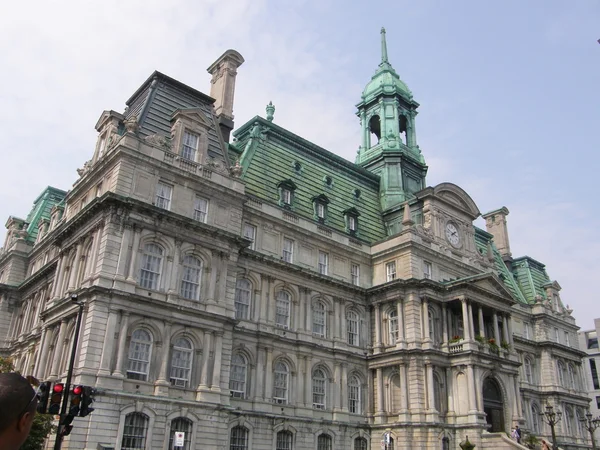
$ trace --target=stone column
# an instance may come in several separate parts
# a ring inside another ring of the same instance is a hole
[[[54,274],[54,278],[52,290],[52,294],[51,298],[53,299],[62,296],[62,293],[60,289],[61,281],[63,277],[63,273],[65,262],[65,256],[61,254],[59,257],[58,264]]]
[[[483,314],[483,310],[481,306],[479,304],[478,309],[478,313],[479,331],[479,335],[484,338],[485,338],[485,330]]]
[[[197,390],[204,390],[208,389],[208,366],[211,347],[211,341],[212,333],[206,329],[204,332],[202,355],[201,369],[200,376],[200,383]]]
[[[454,390],[452,372],[452,368],[445,368],[446,382],[446,389],[448,400],[448,414],[453,416],[454,412]]]
[[[260,320],[261,302],[261,292],[259,289],[255,289],[252,293],[253,296],[252,300],[253,314],[253,319],[257,324]]]
[[[221,390],[220,384],[221,376],[221,363],[223,332],[216,332],[215,343],[214,360],[213,371],[213,377],[211,385],[211,390],[213,391],[220,392]]]
[[[467,367],[468,385],[469,391],[468,395],[469,399],[469,406],[470,412],[477,412],[476,393],[475,374],[474,370],[473,365],[468,365]]]
[[[374,305],[375,313],[375,349],[380,349],[382,345],[381,338],[381,312],[380,305],[381,304],[377,303]]]
[[[268,347],[266,349],[265,381],[265,401],[269,401],[272,397],[273,387],[273,347]]]
[[[406,341],[405,336],[405,331],[404,308],[404,304],[402,299],[398,299],[397,304],[397,309],[398,331],[398,342],[403,345]]]
[[[99,372],[98,370],[98,375],[110,376],[110,372],[115,338],[116,327],[118,316],[118,312],[114,310],[109,310],[108,318],[106,328],[105,336],[103,344]]]
[[[422,299],[422,311],[423,333],[423,341],[427,342],[431,342],[430,335],[429,319],[428,300],[425,296]]]
[[[165,339],[162,345],[162,354],[161,363],[159,371],[159,375],[157,379],[157,384],[168,385],[167,376],[169,366],[170,348],[171,323],[166,322],[164,330],[164,335]]]
[[[80,267],[82,252],[83,248],[82,247],[82,243],[81,241],[77,243],[75,259],[74,258],[72,266],[70,270],[69,276],[68,291],[74,290],[77,286],[77,282],[78,274]]]
[[[119,338],[117,358],[116,366],[112,376],[123,377],[126,370],[124,367],[126,348],[126,343],[127,337],[129,316],[129,312],[123,311],[121,317],[121,322],[119,334]]]
[[[304,297],[305,295],[306,288],[302,287],[299,287],[300,298],[299,299],[299,307],[297,325],[297,331],[304,332],[305,330],[306,305]]]
[[[407,373],[406,368],[406,364],[403,362],[399,364],[399,373],[401,389],[402,390],[401,397],[401,402],[400,406],[402,414],[408,412],[408,403],[409,405],[408,398],[409,398],[408,391]]]
[[[333,339],[335,340],[339,340],[340,338],[339,320],[340,312],[340,302],[338,298],[334,298],[333,301],[334,306],[333,317]]]
[[[473,314],[472,302],[470,300],[467,304],[468,308],[468,312],[469,326],[470,337],[473,338],[475,337],[474,323]]]
[[[101,239],[103,227],[99,226],[95,234],[93,239],[91,255],[89,255],[89,261],[87,265],[88,267],[87,277],[93,276],[96,272],[96,268],[97,258],[99,247],[99,243]]]
[[[461,299],[462,306],[463,326],[463,331],[464,335],[463,337],[465,341],[469,341],[471,340],[470,329],[470,321],[468,317],[468,311],[467,300],[463,298],[464,299]]]
[[[340,384],[341,376],[341,368],[339,362],[334,362],[334,368],[333,383],[331,383],[333,386],[333,410],[337,410],[341,409],[341,382]]]
[[[500,336],[498,324],[498,318],[497,313],[498,312],[494,311],[493,316],[493,321],[494,339],[496,340],[496,344],[500,346]]]
[[[443,303],[442,306],[442,322],[443,342],[443,346],[447,346],[449,339],[448,321],[447,312],[447,307],[445,303]]]
[[[308,334],[312,334],[312,307],[311,303],[310,294],[312,291],[307,290],[305,299],[306,301],[306,318],[305,316],[306,324],[306,329]]]
[[[427,386],[428,410],[435,410],[434,386],[433,367],[431,363],[427,363],[425,364],[427,379]]]
[[[383,373],[382,368],[377,368],[376,371],[377,384],[378,388],[377,393],[377,415],[383,415],[384,411],[384,392]]]
[[[512,317],[510,314],[505,316],[506,318],[506,326],[508,333],[508,337],[509,339],[507,341],[511,347],[512,348],[514,348],[513,334],[512,329]]]
[[[178,291],[179,278],[180,276],[179,274],[182,261],[181,254],[181,246],[182,242],[176,239],[175,244],[174,254],[172,259],[171,268],[168,281],[165,286],[168,290],[168,294],[173,295],[177,295]]]
[[[127,281],[134,283],[136,283],[136,267],[138,256],[142,253],[142,249],[140,247],[141,229],[135,228],[133,235],[133,242],[132,246],[130,262],[127,277]]]
[[[257,347],[257,358],[256,381],[256,388],[254,392],[254,401],[265,401],[264,392],[264,382],[265,372],[264,368],[265,366],[262,358],[265,353],[262,349],[266,348],[259,344]]]
[[[508,315],[503,315],[502,317],[503,321],[503,325],[502,329],[503,333],[502,332],[503,336],[502,340],[509,344],[509,340],[508,323]]]
[[[125,279],[127,271],[127,259],[129,252],[129,248],[131,244],[132,227],[128,224],[124,225],[124,230],[117,264],[116,277],[119,278]]]
[[[67,324],[67,318],[61,320],[60,325],[58,337],[54,351],[52,364],[50,376],[54,378],[58,377],[59,373],[58,373],[60,365],[61,360],[62,352]]]
[[[305,405],[308,409],[312,407],[312,387],[311,383],[312,375],[312,357],[308,355],[305,359],[305,380],[304,384],[305,396]]]
[[[511,375],[510,378],[512,379],[513,389],[513,406],[512,404],[513,410],[512,419],[514,422],[518,421],[521,414],[521,411],[519,403],[520,396],[520,392],[518,384],[517,376]]]
[[[341,368],[342,366],[342,377],[340,389],[341,400],[341,407],[344,412],[348,412],[348,396],[347,392],[348,382],[348,368],[346,363],[342,363]]]
[[[42,329],[40,341],[40,346],[37,357],[35,363],[35,369],[34,373],[37,379],[42,379],[44,376],[43,370],[45,370],[45,357],[48,353],[49,342],[47,330],[47,327],[44,326]]]
[[[291,310],[292,308],[291,315],[290,328],[294,331],[298,331],[300,326],[302,319],[299,312],[301,301],[294,297],[291,302]]]

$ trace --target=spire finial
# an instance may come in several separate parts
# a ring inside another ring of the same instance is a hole
[[[386,42],[386,32],[384,27],[382,27],[381,30],[381,48],[382,56],[381,54],[382,62],[383,63],[388,63],[387,45]]]

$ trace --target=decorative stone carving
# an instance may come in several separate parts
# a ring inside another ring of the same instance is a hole
[[[145,142],[152,146],[171,152],[172,150],[172,142],[171,138],[158,134],[154,134],[146,137]]]
[[[235,161],[235,165],[230,168],[230,174],[232,177],[237,178],[241,177],[242,173],[243,173],[243,169],[240,163],[239,159]]]
[[[87,173],[91,168],[91,160],[89,160],[85,162],[82,168],[78,168],[77,171],[78,175],[81,177]]]
[[[124,122],[125,127],[128,134],[129,133],[136,134],[139,128],[138,117],[135,115],[133,115]]]
[[[266,108],[266,119],[270,122],[272,122],[274,117],[275,107],[272,103],[271,101],[270,101]]]

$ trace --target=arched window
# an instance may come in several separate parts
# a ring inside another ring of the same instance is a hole
[[[377,145],[379,143],[381,136],[381,126],[380,119],[378,115],[373,115],[369,121],[369,129],[370,147]]]
[[[193,300],[198,300],[200,295],[200,291],[202,267],[202,262],[199,258],[189,255],[188,255],[183,258],[183,270],[180,294],[182,298]]]
[[[361,390],[361,386],[360,381],[357,376],[353,375],[348,379],[348,406],[349,412],[354,414],[358,414],[362,413]]]
[[[322,434],[318,436],[317,443],[317,450],[332,450],[332,438],[328,435],[326,434]]]
[[[322,410],[326,409],[327,378],[325,373],[323,369],[318,368],[313,371],[312,380],[313,406],[313,408]]]
[[[324,303],[320,301],[316,301],[318,302],[313,303],[312,318],[313,323],[312,330],[313,334],[321,337],[325,337],[326,333],[326,309]]]
[[[170,430],[169,449],[177,449],[190,450],[191,444],[192,425],[192,421],[186,418],[182,417],[177,418],[172,420]],[[175,432],[184,432],[184,446],[174,447],[175,439]]]
[[[527,383],[532,384],[533,384],[533,376],[532,363],[530,358],[528,357],[527,356],[524,360],[524,368],[525,376]]]
[[[237,398],[245,398],[246,392],[247,368],[247,360],[242,354],[235,354],[232,358],[230,380],[229,385],[232,397]]]
[[[584,436],[585,434],[583,426],[583,422],[585,418],[583,411],[579,408],[577,408],[576,412],[576,416],[575,420],[577,428],[577,435],[580,436]]]
[[[443,389],[443,384],[441,379],[435,371],[433,375],[433,379],[434,387],[433,385],[434,403],[434,408],[439,412],[444,412],[442,407]]]
[[[281,291],[277,294],[276,301],[276,313],[275,318],[276,326],[287,329],[289,328],[290,318],[290,305],[291,303],[290,294],[285,291]]]
[[[576,379],[574,366],[570,363],[569,363],[567,367],[568,371],[568,376],[569,388],[574,389],[576,389]]]
[[[235,303],[235,309],[236,319],[247,320],[249,319],[250,306],[251,294],[251,284],[249,280],[241,278],[237,280],[236,286]]]
[[[396,310],[391,310],[388,316],[389,339],[389,345],[395,345],[398,338],[398,316]]]
[[[152,337],[150,333],[143,329],[136,329],[132,334],[129,350],[127,378],[136,380],[147,381],[152,348]]]
[[[385,450],[394,450],[394,440],[390,435],[388,438],[389,441],[385,444]]]
[[[540,425],[540,410],[536,403],[532,403],[531,406],[531,427],[534,434],[539,434],[541,430]]]
[[[435,311],[431,306],[428,310],[428,320],[429,334],[429,338],[434,345],[439,344],[439,334],[437,328],[437,323]]]
[[[368,450],[368,443],[366,439],[361,437],[359,437],[354,440],[354,450]]]
[[[566,407],[565,410],[565,427],[566,435],[571,436],[573,435],[574,427],[574,418],[573,411],[571,407]]]
[[[149,417],[142,413],[134,412],[126,415],[124,424],[124,428],[121,447],[122,450],[145,450],[148,426],[149,422]]]
[[[242,426],[237,426],[231,429],[230,438],[230,450],[248,450],[249,446],[248,439],[249,441],[249,433],[248,429]]]
[[[140,286],[147,289],[157,290],[159,287],[159,281],[161,272],[163,256],[163,249],[158,245],[153,243],[145,244],[140,271]]]
[[[292,450],[293,434],[289,431],[279,431],[276,436],[276,450]]]
[[[186,387],[189,383],[192,364],[192,344],[187,338],[180,338],[175,341],[172,352],[170,377],[171,385],[179,387]]]
[[[347,341],[348,345],[356,346],[360,346],[360,323],[358,314],[354,311],[348,311],[346,316],[347,332]]]
[[[289,371],[288,365],[284,362],[280,361],[276,363],[274,373],[274,402],[280,404],[287,404],[288,402]]]
[[[565,367],[561,360],[557,362],[558,382],[559,386],[565,387]]]

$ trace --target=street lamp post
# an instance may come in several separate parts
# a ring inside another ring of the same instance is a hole
[[[593,450],[596,450],[595,438],[594,437],[594,432],[600,425],[600,417],[593,419],[592,413],[589,410],[583,419],[582,417],[580,420],[584,425],[590,434],[591,441]]]
[[[561,421],[562,417],[562,411],[556,411],[556,413],[551,405],[547,404],[543,413],[540,413],[546,423],[550,426],[552,435],[552,442],[553,450],[559,450],[556,442],[555,425]]]

